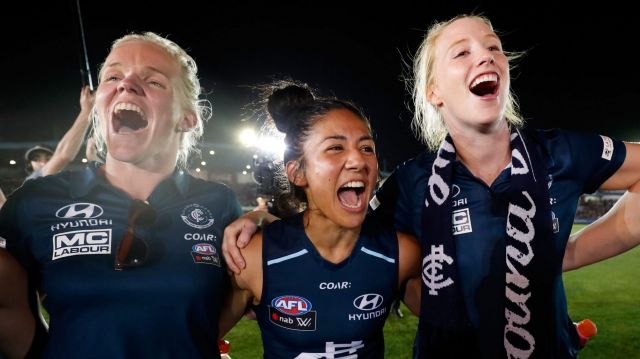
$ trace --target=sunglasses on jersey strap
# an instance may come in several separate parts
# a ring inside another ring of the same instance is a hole
[[[139,266],[145,263],[147,259],[149,250],[147,243],[133,232],[136,226],[143,226],[151,224],[156,220],[156,211],[148,202],[140,200],[134,200],[129,211],[127,229],[118,247],[115,259],[114,266],[114,270],[122,270],[126,268]]]

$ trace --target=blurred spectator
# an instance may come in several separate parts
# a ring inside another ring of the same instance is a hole
[[[64,169],[76,156],[79,151],[91,122],[89,118],[93,107],[94,97],[88,86],[84,86],[81,91],[80,96],[80,112],[73,124],[60,141],[54,151],[47,147],[42,145],[38,145],[31,148],[25,153],[25,159],[27,162],[27,170],[29,173],[26,180],[57,173]]]
[[[6,201],[6,197],[5,197],[4,193],[0,187],[0,208],[2,208],[2,207]]]

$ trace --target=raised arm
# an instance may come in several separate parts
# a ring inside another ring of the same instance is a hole
[[[279,219],[279,218],[265,211],[252,211],[244,215],[225,227],[222,248],[222,252],[227,264],[228,269],[234,273],[239,274],[246,265],[244,258],[240,252],[240,248],[244,248],[251,240],[252,237],[260,227]]]
[[[575,269],[615,256],[635,247],[640,243],[640,182],[636,182],[606,214],[596,221],[569,238],[563,261],[563,270],[567,271]]]
[[[2,207],[6,201],[6,197],[4,193],[0,187],[0,208],[2,208]]]
[[[640,181],[640,144],[625,142],[626,154],[625,159],[622,165],[600,188],[604,190],[617,190],[628,189],[637,182]]]
[[[0,248],[0,353],[9,359],[18,358],[24,358],[28,351],[32,343],[35,333],[35,327],[36,323],[28,304],[28,290],[26,274],[20,265],[8,252]]]
[[[567,271],[579,268],[620,254],[640,244],[640,144],[625,143],[626,153],[625,160],[621,166],[600,188],[606,190],[628,190],[613,208],[602,217],[571,237],[567,244],[563,261],[563,270]]]
[[[43,176],[54,174],[64,169],[75,157],[78,153],[80,149],[87,131],[90,125],[90,114],[92,110],[94,101],[94,96],[90,91],[89,86],[82,87],[80,95],[80,112],[72,125],[59,142],[51,158],[42,169]]]

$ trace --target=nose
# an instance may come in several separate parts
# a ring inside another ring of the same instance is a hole
[[[495,63],[495,59],[494,55],[490,52],[486,50],[485,50],[479,60],[478,65],[490,64],[494,64]]]
[[[143,94],[142,93],[142,89],[138,83],[138,82],[137,78],[133,75],[129,75],[125,77],[124,77],[119,83],[117,87],[118,92],[130,92],[139,95]]]
[[[358,171],[366,167],[366,162],[363,153],[357,148],[353,148],[355,149],[350,150],[348,154],[347,160],[345,165],[346,169]]]

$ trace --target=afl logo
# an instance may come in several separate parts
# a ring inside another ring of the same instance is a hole
[[[58,210],[55,215],[59,218],[83,218],[87,219],[99,217],[103,214],[103,209],[99,206],[95,204],[89,203],[75,203],[63,207]]]
[[[200,243],[192,246],[192,251],[195,253],[203,255],[215,255],[216,253],[216,249],[211,244],[205,243]]]
[[[353,305],[357,308],[364,311],[370,311],[378,308],[382,305],[383,301],[383,297],[378,294],[368,293],[370,294],[364,294],[358,297],[353,301]]]
[[[192,204],[185,207],[182,212],[181,217],[186,224],[194,228],[200,229],[204,229],[209,227],[214,224],[214,219],[210,211],[205,207],[198,204]]]
[[[306,299],[305,298],[293,295],[286,295],[277,297],[271,301],[272,306],[282,313],[297,316],[302,315],[309,312],[312,306],[311,302]]]

